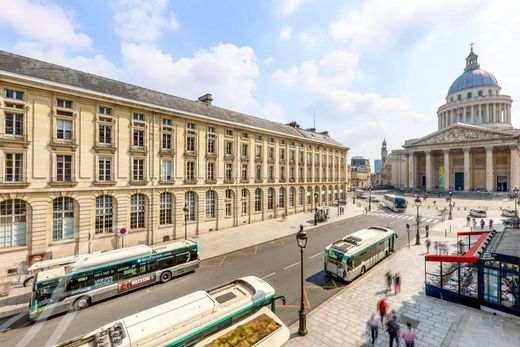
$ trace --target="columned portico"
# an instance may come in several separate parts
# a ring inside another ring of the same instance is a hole
[[[493,157],[493,146],[487,146],[485,147],[486,155],[486,189],[489,193],[490,192],[495,190],[494,185],[494,178]]]
[[[511,169],[510,167],[511,177],[511,183],[510,190],[515,189],[513,188],[518,188],[518,169],[519,171],[518,164],[518,145],[512,145],[510,148],[511,158],[510,156]]]
[[[416,187],[415,180],[415,166],[414,153],[412,152],[408,154],[408,183],[409,187],[413,187],[414,188]]]
[[[470,149],[469,147],[465,147],[464,149],[463,147],[464,157],[464,190],[469,192],[471,185],[470,160]]]
[[[445,150],[443,151],[444,155],[444,188],[446,189],[450,189],[451,184],[450,183],[450,158],[449,156],[450,152],[449,150]]]
[[[426,178],[426,189],[428,190],[432,189],[432,178],[431,151],[428,150],[425,152],[426,156],[426,170],[425,174]]]

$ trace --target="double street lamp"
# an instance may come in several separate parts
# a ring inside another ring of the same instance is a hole
[[[306,314],[304,302],[304,284],[303,279],[304,281],[303,266],[303,253],[307,243],[307,235],[303,228],[303,225],[300,225],[300,228],[296,235],[297,243],[300,249],[301,261],[300,260],[301,266],[301,279],[300,283],[301,295],[299,315],[299,327],[298,332],[300,336],[304,336],[307,334],[306,323]]]
[[[318,198],[318,194],[316,191],[314,194],[315,201],[315,205],[314,222],[315,227],[317,224],[317,212]]]
[[[449,213],[448,220],[452,220],[452,199],[453,191],[451,189],[448,191],[449,197]]]
[[[188,209],[188,204],[186,203],[183,209],[184,215],[184,219],[185,235],[185,240],[187,240],[187,220],[189,208]]]
[[[368,210],[371,211],[371,192],[372,188],[370,187],[368,188],[369,194],[369,203]]]
[[[417,194],[416,196],[416,200],[415,198],[414,203],[417,208],[416,227],[417,227],[416,232],[416,241],[415,245],[420,245],[419,222],[420,224],[419,208],[421,204],[421,200]]]

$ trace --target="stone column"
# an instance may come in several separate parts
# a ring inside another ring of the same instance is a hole
[[[518,173],[519,175],[518,168],[518,146],[513,144],[510,148],[511,162],[510,160],[511,166],[510,172],[511,180],[510,187],[508,187],[510,191],[514,189],[514,188],[518,188]]]
[[[449,150],[444,150],[444,170],[445,184],[445,188],[446,190],[450,189],[450,165]]]
[[[432,173],[431,156],[431,152],[432,151],[429,150],[425,151],[426,157],[426,165],[425,163],[426,169],[425,173],[426,179],[426,188],[427,190],[431,190],[432,188]]]
[[[415,167],[414,154],[415,153],[411,152],[408,155],[408,187],[411,188],[415,188],[415,180],[414,176],[415,170],[414,165]]]
[[[482,114],[482,108],[481,106],[483,105],[479,104],[478,107],[478,114],[477,118],[478,118],[477,122],[479,122],[483,123]]]
[[[469,191],[471,186],[470,177],[471,174],[470,169],[470,148],[467,147],[463,149],[464,151],[464,191]]]
[[[489,193],[490,192],[495,190],[494,183],[494,177],[493,156],[493,146],[487,146],[485,147],[486,153],[486,189]]]

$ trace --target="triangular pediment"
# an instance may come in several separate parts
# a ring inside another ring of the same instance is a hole
[[[486,128],[478,126],[462,124],[456,124],[449,127],[430,134],[424,137],[407,141],[406,142],[404,147],[438,144],[460,142],[482,141],[489,140],[505,140],[514,138],[517,135],[510,134],[504,131]]]

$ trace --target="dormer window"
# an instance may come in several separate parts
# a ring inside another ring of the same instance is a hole
[[[56,106],[58,107],[72,109],[72,102],[71,100],[57,99],[56,102]]]
[[[139,121],[144,122],[145,120],[145,115],[140,113],[135,113],[133,114],[133,118],[135,121]]]
[[[98,112],[99,114],[111,116],[112,114],[112,109],[107,107],[101,106],[100,106],[98,110]]]
[[[9,89],[6,89],[6,93],[5,94],[6,98],[8,98],[18,100],[24,100],[24,92],[20,91],[13,90]]]

